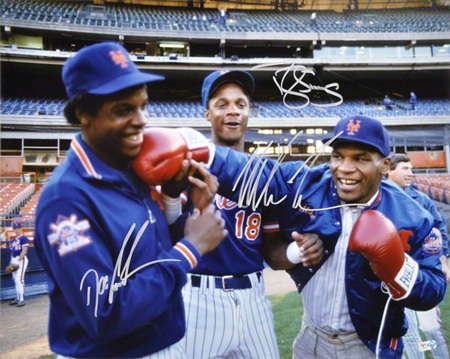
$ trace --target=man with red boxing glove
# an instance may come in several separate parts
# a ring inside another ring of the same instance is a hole
[[[228,236],[215,250],[202,257],[198,266],[191,271],[188,282],[182,290],[186,309],[187,331],[183,341],[188,358],[221,358],[225,357],[248,358],[280,358],[275,334],[271,304],[264,287],[263,270],[265,266],[263,254],[263,241],[272,242],[280,233],[275,215],[264,208],[253,209],[249,206],[241,207],[235,202],[216,194],[214,203],[226,221]],[[244,153],[244,145],[250,110],[250,99],[255,86],[253,76],[248,72],[236,70],[220,69],[209,74],[203,82],[202,97],[206,120],[210,122],[212,142],[216,145],[229,147]],[[195,160],[207,163],[210,158],[208,154],[211,146],[198,139],[199,133],[190,129],[179,129],[172,131],[151,128],[145,135],[147,139],[139,156],[133,162],[134,169],[148,182],[162,184],[172,177],[180,166],[179,162],[183,159],[183,147],[191,153]],[[295,257],[295,263],[302,262],[306,265],[310,265],[321,255],[321,244],[316,235],[312,238],[299,238],[299,234],[293,234],[294,246],[303,248],[302,257],[299,250]],[[152,150],[156,147],[160,149],[170,143],[172,150],[171,154]],[[292,267],[294,262],[283,263],[288,268]],[[280,238],[283,243],[290,243]],[[232,328],[242,328],[239,331]],[[182,220],[179,225],[182,229]]]
[[[298,265],[288,270],[303,297],[304,315],[300,332],[294,343],[294,358],[357,358],[372,357],[400,359],[403,353],[402,336],[408,331],[403,308],[425,311],[436,306],[444,297],[447,285],[439,259],[442,249],[442,236],[432,216],[394,184],[383,178],[388,171],[390,147],[388,132],[378,119],[357,115],[342,119],[337,124],[332,138],[324,139],[332,146],[331,163],[312,167],[300,162],[289,162],[281,164],[273,160],[247,156],[228,148],[216,146],[209,169],[218,179],[220,184],[218,193],[247,206],[258,202],[278,209],[280,227],[287,232],[315,233],[322,239],[324,248],[324,258],[317,266],[306,268]],[[273,249],[274,261],[287,254]]]
[[[377,356],[381,358],[401,358],[403,351],[402,337],[407,329],[403,308],[426,310],[432,308],[444,298],[446,283],[439,260],[442,244],[441,234],[433,218],[396,186],[383,178],[388,171],[390,148],[388,132],[377,119],[357,115],[340,120],[334,130],[333,138],[323,139],[332,145],[331,163],[309,168],[294,162],[283,163],[277,171],[271,171],[277,163],[269,162],[256,162],[250,169],[260,169],[260,180],[252,186],[257,194],[266,192],[273,195],[272,201],[282,201],[277,205],[284,216],[279,217],[280,227],[285,230],[317,233],[324,243],[324,261],[309,272],[298,266],[289,271],[303,297],[304,315],[301,330],[294,343],[294,358],[360,358]],[[233,183],[244,168],[249,165],[246,159],[232,151],[216,148],[215,158],[210,169],[217,176],[220,183]],[[245,188],[245,183],[238,183],[238,192]],[[383,315],[386,305],[388,311]]]
[[[218,211],[211,205],[204,206],[203,210],[195,209],[187,220],[183,238],[173,246],[166,217],[159,200],[159,194],[131,170],[130,163],[138,154],[143,144],[143,132],[149,118],[147,109],[148,97],[146,84],[164,79],[162,76],[143,72],[138,69],[123,46],[113,42],[103,42],[86,47],[67,60],[63,67],[62,76],[69,99],[63,112],[70,124],[81,125],[81,132],[74,137],[66,158],[55,170],[43,190],[37,207],[35,247],[48,276],[50,301],[49,332],[50,349],[61,358],[106,358],[185,359],[185,354],[177,344],[185,335],[185,315],[181,290],[187,280],[187,273],[197,265],[202,255],[214,249],[225,236],[224,221]],[[204,182],[192,178],[191,185],[203,186]]]

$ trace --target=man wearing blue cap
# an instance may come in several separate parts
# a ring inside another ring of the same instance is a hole
[[[286,162],[275,171],[276,161],[250,161],[239,153],[217,146],[210,171],[218,176],[220,184],[219,193],[233,199],[238,198],[242,191],[251,186],[255,198],[270,198],[266,205],[277,204],[280,228],[288,233],[295,231],[317,234],[324,243],[324,257],[319,265],[308,269],[298,265],[288,271],[303,297],[304,311],[301,330],[294,343],[294,358],[368,358],[376,356],[380,358],[401,358],[403,351],[402,336],[408,331],[403,309],[427,310],[437,305],[444,297],[447,284],[439,259],[442,248],[442,236],[433,217],[395,185],[383,178],[388,170],[390,149],[388,132],[378,120],[362,116],[352,116],[340,120],[335,128],[333,137],[323,140],[331,142],[332,150],[330,163],[310,168],[299,162]],[[275,257],[289,253],[289,246],[281,250],[273,245],[267,252]],[[247,184],[243,178],[251,178]],[[237,184],[236,192],[231,189]]]
[[[140,151],[143,141],[143,131],[148,120],[146,83],[162,80],[162,76],[139,71],[124,48],[117,43],[103,42],[83,48],[63,65],[62,77],[69,97],[64,113],[70,123],[81,125],[81,132],[74,137],[64,162],[57,167],[44,188],[37,207],[35,246],[49,280],[50,313],[49,318],[49,341],[51,350],[58,354],[58,358],[186,358],[178,343],[185,333],[185,317],[181,290],[186,282],[186,273],[194,268],[202,255],[215,247],[226,234],[220,213],[211,205],[201,212],[196,210],[187,222],[184,236],[176,245],[172,245],[166,218],[158,200],[158,193],[137,177],[130,167],[130,162]]]
[[[325,139],[332,146],[331,163],[312,167],[300,162],[288,162],[280,165],[277,161],[248,156],[226,147],[216,146],[208,169],[219,179],[218,193],[232,200],[254,207],[259,203],[277,209],[280,228],[289,236],[293,231],[317,234],[323,242],[324,250],[323,260],[316,266],[306,267],[298,264],[288,271],[303,297],[304,311],[300,332],[294,343],[294,359],[321,358],[376,358],[401,359],[404,347],[402,339],[408,327],[403,308],[421,311],[432,309],[444,299],[447,284],[440,261],[443,244],[441,232],[435,219],[396,185],[384,178],[389,166],[390,145],[388,132],[379,120],[357,115],[341,119],[335,127],[333,137]],[[292,258],[299,250],[295,243],[278,246],[268,241],[267,255],[272,256],[271,262]],[[199,167],[194,161],[191,166]]]
[[[263,232],[277,227],[277,223],[270,223],[267,217],[262,217],[262,211],[249,208],[239,208],[236,203],[217,195],[213,200],[226,222],[228,236],[215,250],[202,258],[198,266],[192,270],[187,283],[183,290],[186,312],[187,330],[184,342],[188,358],[261,358],[265,356],[275,359],[279,357],[270,302],[265,292],[262,274],[263,269],[262,244]],[[204,80],[202,88],[202,103],[207,121],[211,122],[211,141],[217,145],[226,146],[244,152],[244,138],[250,113],[250,97],[253,93],[255,85],[253,77],[249,72],[235,70],[221,69],[209,74]],[[252,229],[250,233],[249,222]]]
[[[10,269],[7,268],[7,272],[11,272],[15,284],[16,298],[9,303],[9,305],[15,305],[22,308],[25,304],[24,298],[25,286],[25,273],[28,266],[28,262],[27,254],[29,246],[29,238],[23,234],[22,226],[20,222],[14,222],[12,226],[15,235],[10,244],[11,252],[11,259],[9,267]]]
[[[241,207],[235,202],[216,195],[213,201],[225,220],[228,236],[217,248],[202,258],[198,266],[192,270],[183,292],[186,310],[187,332],[184,342],[188,358],[280,358],[274,329],[273,316],[270,302],[264,288],[263,271],[264,267],[263,242],[281,235],[275,215],[261,208]],[[255,87],[253,76],[248,72],[236,70],[220,69],[209,74],[204,80],[202,88],[202,103],[205,110],[205,117],[211,124],[211,138],[215,145],[228,147],[244,153],[244,138],[250,114],[250,99]],[[299,239],[305,247],[311,249],[311,253],[303,258],[306,263],[320,257],[321,243],[316,236],[305,243]],[[185,207],[191,207],[188,202]]]

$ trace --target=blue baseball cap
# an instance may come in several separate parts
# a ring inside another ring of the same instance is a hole
[[[163,80],[164,76],[143,72],[138,69],[123,46],[114,42],[102,42],[84,48],[67,60],[63,66],[62,73],[62,78],[69,98],[72,99],[81,94],[86,93],[98,95],[108,95],[133,86],[155,81]]]
[[[255,86],[255,82],[253,76],[249,73],[245,71],[237,70],[221,69],[213,72],[207,76],[204,80],[202,87],[202,103],[205,109],[208,107],[208,102],[210,98],[217,90],[220,86],[224,84],[229,82],[236,83],[244,89],[249,97],[253,94]]]
[[[390,143],[388,131],[386,129],[379,120],[369,117],[358,115],[342,118],[335,127],[333,136],[322,140],[325,143],[335,136],[342,132],[330,145],[331,146],[340,141],[348,141],[359,142],[373,147],[379,151],[384,157],[388,157],[390,153]]]

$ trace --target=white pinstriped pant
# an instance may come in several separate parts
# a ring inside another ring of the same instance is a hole
[[[293,359],[363,359],[375,358],[375,354],[360,340],[356,332],[349,332],[344,335],[340,335],[335,339],[316,328],[312,322],[304,315],[300,331],[293,344]]]
[[[216,289],[214,285],[215,277],[202,275],[200,287],[193,287],[190,274],[187,283],[183,290],[183,295],[185,304],[187,328],[187,333],[183,341],[188,359],[222,358],[273,359],[280,358],[274,329],[273,316],[270,300],[265,292],[263,276],[258,279],[257,274],[253,273],[249,275],[253,288],[229,290]]]
[[[437,347],[431,351],[434,359],[450,359],[446,338],[442,328],[442,323],[440,317],[440,310],[438,306],[432,309],[424,312],[420,311],[416,312],[418,318],[419,324],[419,328],[423,331],[425,340],[435,340],[437,344]]]
[[[408,359],[424,359],[425,357],[424,352],[419,351],[419,344],[422,340],[420,336],[418,322],[416,312],[410,309],[405,308],[405,315],[408,322],[408,329],[407,333],[403,337],[405,347],[404,352]]]
[[[442,330],[442,325],[440,318],[439,308],[436,307],[428,311],[414,311],[409,309],[405,309],[405,313],[408,320],[409,326],[408,333],[404,336],[405,346],[405,352],[408,359],[421,359],[425,357],[424,352],[420,352],[418,344],[421,341],[427,341],[432,340],[436,341],[436,347],[430,351],[434,359],[450,359],[445,336]],[[423,337],[420,337],[418,327],[423,333]],[[413,333],[409,333],[412,329]]]
[[[28,259],[25,255],[22,261],[17,260],[20,257],[11,258],[11,264],[15,263],[19,265],[19,267],[16,271],[12,273],[12,275],[15,285],[16,295],[18,300],[23,300],[24,292],[24,286],[25,274],[28,264],[29,260]]]

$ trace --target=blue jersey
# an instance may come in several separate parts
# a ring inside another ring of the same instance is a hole
[[[183,239],[173,248],[165,215],[157,201],[152,199],[149,187],[132,172],[115,170],[103,163],[78,135],[73,140],[65,161],[58,166],[44,187],[38,204],[36,218],[36,249],[49,279],[50,310],[49,319],[49,340],[51,351],[65,356],[81,358],[135,358],[157,352],[179,341],[185,335],[185,317],[181,290],[187,279],[186,275],[199,259],[199,254],[189,242]]]
[[[212,251],[202,256],[198,266],[193,269],[190,273],[199,274],[220,276],[233,275],[238,276],[264,270],[264,261],[262,253],[262,239],[263,233],[266,233],[279,231],[278,223],[274,214],[262,209],[258,208],[254,210],[247,206],[240,206],[235,202],[216,194],[214,201],[216,208],[221,211],[222,218],[225,220],[225,227],[228,231],[227,237]]]
[[[10,246],[11,250],[11,254],[12,258],[14,258],[19,257],[22,252],[24,246],[29,246],[29,238],[22,234],[18,237],[14,238],[11,242]]]
[[[278,167],[278,162],[269,159],[261,160],[254,158],[249,162],[248,157],[228,148],[216,147],[215,157],[210,170],[220,180],[219,193],[234,200],[245,199],[253,205],[262,200],[265,205],[278,207],[280,228],[290,234],[294,230],[301,232],[312,232],[318,234],[324,244],[325,254],[322,263],[312,268],[306,268],[301,265],[297,265],[289,271],[300,292],[308,281],[333,252],[342,229],[340,210],[334,207],[340,204],[328,164],[310,168],[302,162],[287,162]],[[439,259],[442,248],[442,237],[435,221],[432,216],[389,180],[383,180],[377,197],[370,208],[381,212],[394,223],[400,235],[407,242],[409,254],[419,263],[419,273],[411,294],[405,299],[391,304],[382,340],[381,358],[400,358],[403,351],[402,341],[397,339],[404,335],[407,327],[403,311],[403,307],[419,310],[431,309],[444,299],[447,284]],[[380,290],[381,282],[374,274],[367,259],[363,255],[347,252],[346,264],[346,291],[351,318],[360,339],[374,352],[383,312],[388,296]],[[237,178],[239,182],[236,192],[232,190]]]

